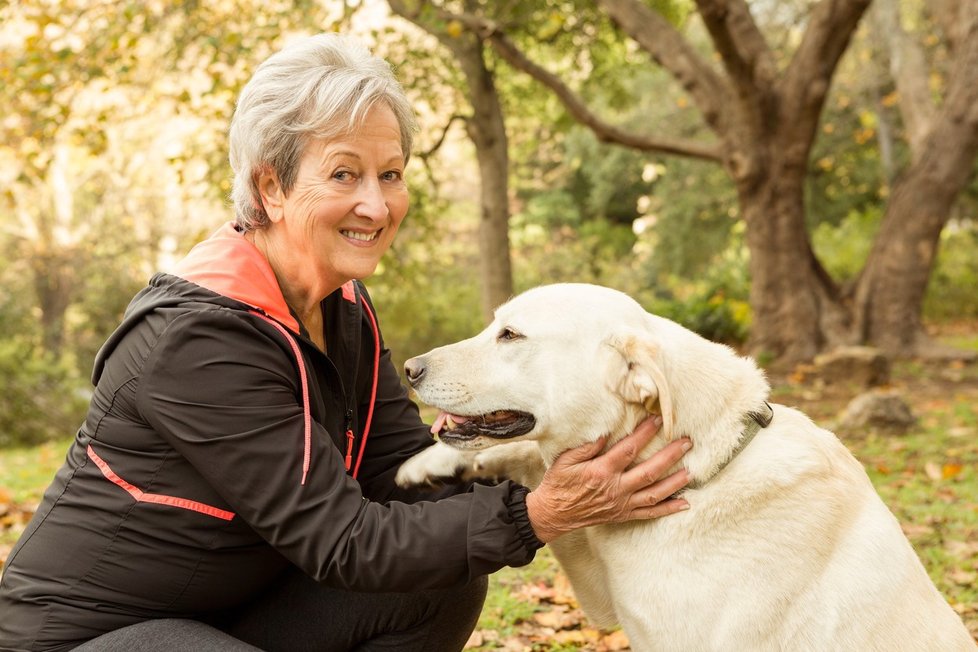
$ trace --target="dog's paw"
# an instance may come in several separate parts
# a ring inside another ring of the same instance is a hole
[[[474,477],[498,480],[508,478],[533,489],[539,485],[545,471],[545,465],[537,444],[532,440],[506,443],[482,450],[476,453],[471,463],[469,473]]]
[[[395,477],[396,484],[403,488],[423,486],[436,486],[447,483],[460,481],[471,465],[471,455],[467,455],[460,451],[439,442],[411,458],[401,465]]]

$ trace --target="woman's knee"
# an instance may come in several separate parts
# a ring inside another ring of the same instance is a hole
[[[75,652],[129,652],[133,650],[140,650],[144,652],[197,652],[201,650],[208,650],[216,652],[258,652],[258,649],[215,628],[198,621],[186,619],[156,619],[133,624],[105,634],[76,648]]]

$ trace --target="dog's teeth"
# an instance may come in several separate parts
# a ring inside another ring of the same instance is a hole
[[[445,419],[445,430],[451,430],[455,428],[457,424],[454,421],[449,414]]]

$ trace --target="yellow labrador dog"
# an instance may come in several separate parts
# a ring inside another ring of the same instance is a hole
[[[965,626],[935,588],[897,522],[879,498],[861,466],[835,436],[792,408],[767,404],[769,385],[755,363],[666,319],[651,315],[627,295],[607,288],[578,284],[560,284],[532,289],[499,308],[492,324],[477,336],[409,360],[405,371],[422,401],[443,411],[433,427],[441,441],[402,465],[397,478],[402,485],[419,484],[475,467],[489,473],[503,472],[533,486],[560,452],[609,434],[609,445],[627,434],[652,411],[663,414],[663,434],[643,452],[643,460],[675,437],[690,436],[695,446],[682,460],[693,478],[685,494],[692,508],[669,518],[581,529],[550,544],[590,619],[599,627],[620,623],[637,651],[952,651],[977,649]]]

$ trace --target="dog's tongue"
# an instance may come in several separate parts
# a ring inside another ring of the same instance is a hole
[[[469,420],[467,417],[459,416],[442,411],[439,414],[432,425],[430,431],[433,434],[438,434],[445,427],[447,419],[451,418],[454,423],[458,424],[463,423]]]

